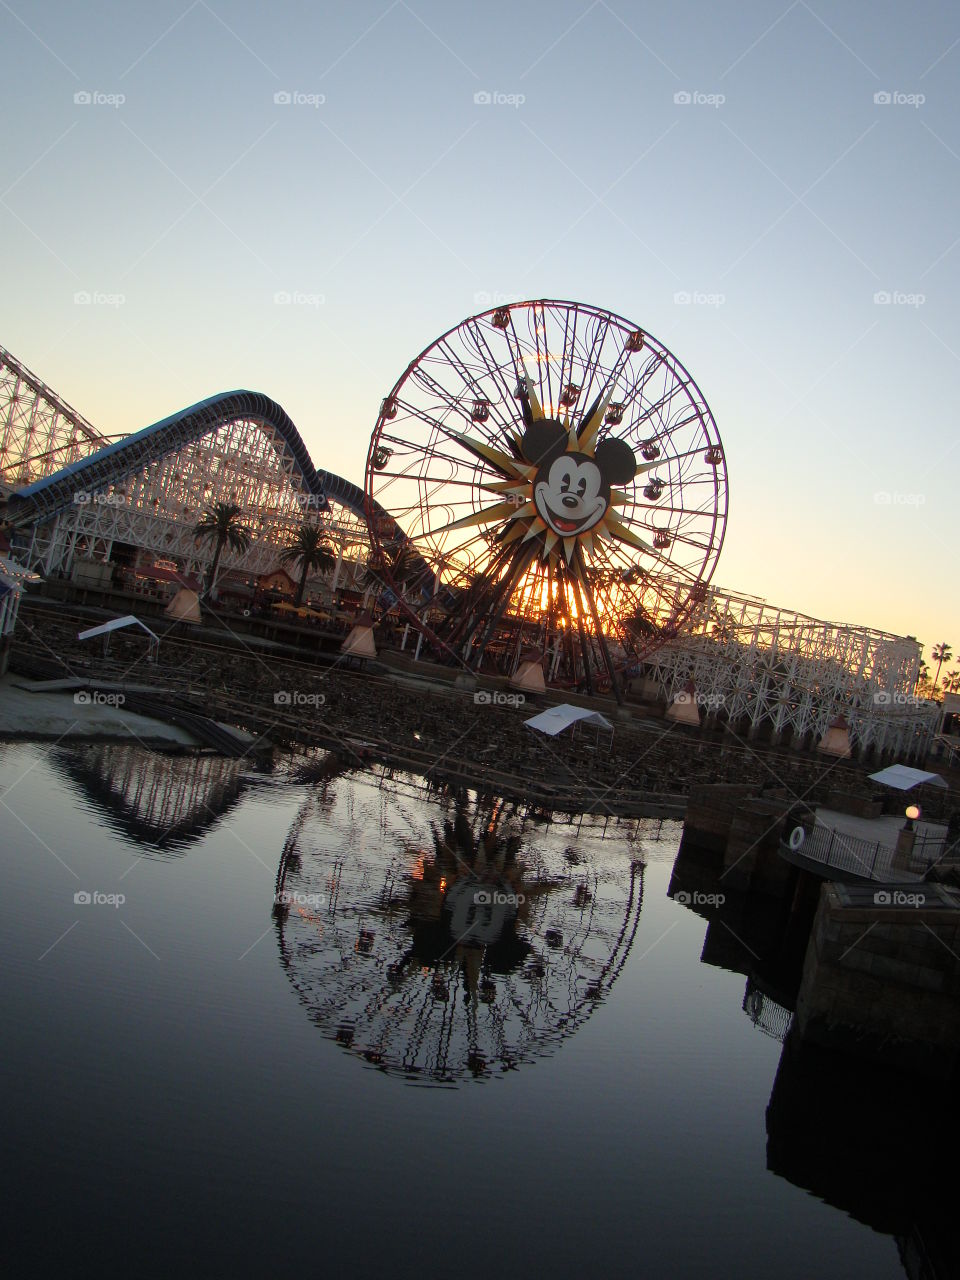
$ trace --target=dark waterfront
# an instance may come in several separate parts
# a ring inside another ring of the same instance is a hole
[[[749,901],[729,901],[708,920],[669,894],[697,884],[696,862],[680,856],[680,823],[564,824],[524,820],[508,806],[427,794],[413,777],[333,773],[320,754],[256,775],[231,762],[166,757],[128,746],[43,747],[10,743],[0,749],[4,836],[2,862],[5,1189],[12,1275],[265,1275],[287,1267],[361,1275],[639,1275],[681,1277],[930,1276],[916,1261],[939,1211],[925,1172],[936,1144],[916,1114],[933,1106],[932,1092],[799,1045],[787,1031],[797,945]],[[74,902],[76,894],[122,895],[125,901]]]

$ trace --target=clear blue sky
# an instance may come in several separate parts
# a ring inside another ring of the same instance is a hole
[[[452,4],[437,0],[260,4],[214,0],[74,4],[0,0],[5,136],[0,208],[4,253],[0,340],[105,432],[135,429],[214,392],[244,385],[277,398],[298,424],[318,463],[358,481],[380,400],[410,359],[444,330],[497,298],[568,297],[617,310],[666,342],[695,376],[717,419],[731,472],[731,521],[715,581],[812,614],[960,643],[956,584],[960,227],[960,9],[932,3],[634,3],[618,0]]]

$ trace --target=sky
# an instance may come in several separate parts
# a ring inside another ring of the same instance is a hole
[[[0,3],[5,168],[0,189],[4,275],[0,296],[0,342],[106,434],[135,430],[219,391],[248,387],[277,399],[295,421],[317,464],[359,482],[380,402],[410,361],[446,329],[498,302],[533,297],[571,299],[616,311],[665,343],[691,372],[716,417],[731,480],[728,528],[714,583],[825,619],[870,626],[960,648],[956,561],[960,320],[960,10],[943,3],[632,3],[628,0],[487,0],[482,4],[396,0],[257,4],[249,0]]]

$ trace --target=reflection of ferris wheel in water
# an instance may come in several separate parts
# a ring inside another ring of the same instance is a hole
[[[689,373],[663,345],[630,322],[602,310],[566,302],[538,301],[506,306],[466,320],[429,346],[408,368],[382,403],[367,458],[366,489],[372,511],[389,510],[408,540],[398,542],[397,525],[370,517],[373,556],[404,608],[442,652],[479,669],[485,653],[502,667],[522,644],[540,646],[554,673],[591,681],[591,670],[603,669],[617,691],[614,662],[637,658],[676,631],[708,584],[721,548],[726,516],[726,471],[723,450],[710,410]]]
[[[371,1065],[421,1084],[446,1084],[498,1075],[551,1052],[562,1039],[573,1033],[603,999],[625,963],[638,927],[642,896],[642,863],[614,854],[596,866],[572,849],[536,849],[521,838],[519,819],[496,801],[472,807],[449,800],[442,821],[422,831],[403,830],[402,806],[390,805],[385,843],[373,853],[364,841],[344,853],[311,850],[310,800],[291,830],[279,867],[277,920],[282,963],[311,1017],[324,1033]]]

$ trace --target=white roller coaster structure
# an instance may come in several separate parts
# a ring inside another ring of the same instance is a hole
[[[694,700],[707,722],[726,722],[748,734],[801,746],[816,745],[834,720],[842,716],[848,722],[851,745],[864,751],[872,747],[877,754],[922,760],[937,730],[938,706],[915,695],[922,650],[920,641],[860,626],[827,622],[750,597],[710,587],[697,607],[684,634],[656,651],[643,666],[646,690],[670,701],[678,697]]]

